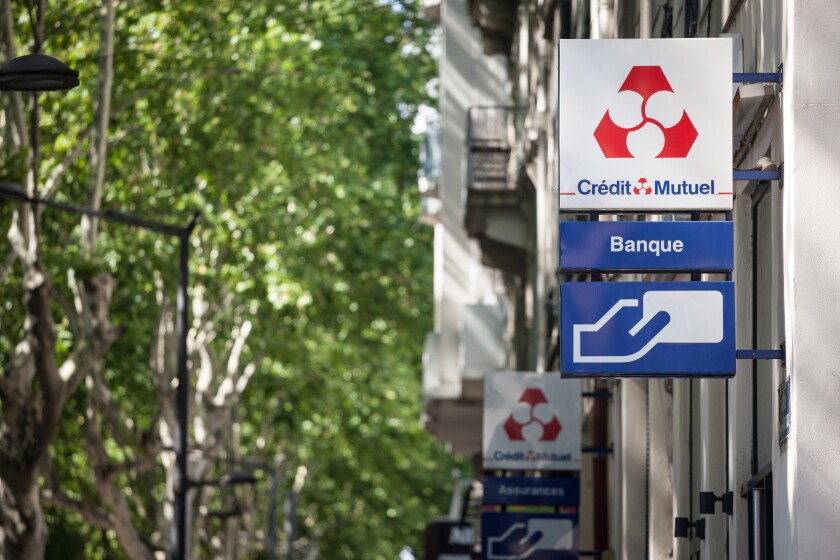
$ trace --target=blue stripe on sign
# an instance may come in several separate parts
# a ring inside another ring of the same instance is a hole
[[[579,479],[572,477],[526,477],[485,477],[483,483],[483,500],[485,504],[494,505],[538,505],[561,506],[578,506],[580,500]]]
[[[733,222],[560,222],[560,270],[675,270],[728,271],[734,269]]]

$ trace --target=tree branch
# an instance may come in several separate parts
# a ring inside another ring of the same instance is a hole
[[[97,96],[95,102],[94,133],[90,152],[91,160],[91,171],[88,187],[88,206],[95,210],[100,210],[105,178],[108,142],[108,129],[110,117],[113,75],[113,56],[115,13],[113,0],[102,0],[102,18]],[[98,228],[98,220],[90,216],[82,216],[82,245],[89,253],[95,249]]]
[[[62,492],[47,489],[42,492],[42,498],[45,504],[63,509],[70,512],[78,514],[89,524],[96,527],[108,530],[113,530],[113,523],[109,516],[104,513],[97,510],[87,503],[82,501],[71,498]]]
[[[54,362],[56,338],[56,331],[50,308],[51,298],[51,283],[40,268],[40,263],[36,262],[33,266],[27,268],[24,279],[26,294],[24,298],[27,311],[27,317],[25,327],[26,335],[31,341],[37,379],[41,387],[42,414],[40,430],[36,437],[36,443],[28,450],[29,460],[39,463],[57,429],[65,396],[64,385]]]
[[[99,397],[102,389],[94,386],[89,393],[89,402],[86,416],[85,445],[92,468],[94,483],[102,500],[111,510],[112,527],[128,557],[137,560],[153,560],[153,555],[141,538],[132,520],[131,512],[124,494],[114,481],[115,471],[108,455],[97,413],[105,404]],[[95,374],[88,378],[90,385],[95,385]]]
[[[6,277],[11,270],[14,265],[17,261],[17,256],[13,250],[7,256],[0,267],[0,282],[4,281]]]
[[[59,182],[70,167],[81,155],[87,139],[93,135],[94,127],[90,126],[76,141],[72,150],[67,153],[62,161],[54,167],[50,175],[44,183],[41,192],[41,197],[47,199],[51,197],[57,188]]]

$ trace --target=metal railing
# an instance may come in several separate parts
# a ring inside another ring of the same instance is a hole
[[[467,188],[477,190],[511,190],[516,188],[517,151],[525,148],[520,141],[523,137],[526,112],[526,108],[511,106],[474,106],[469,109],[467,127]]]

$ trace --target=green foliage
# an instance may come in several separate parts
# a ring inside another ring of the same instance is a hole
[[[283,490],[290,488],[298,464],[308,469],[298,513],[302,547],[317,547],[325,558],[394,558],[405,544],[419,550],[424,524],[448,504],[454,472],[465,464],[449,456],[421,427],[420,353],[425,332],[431,328],[431,231],[418,223],[418,198],[414,193],[418,141],[409,130],[419,105],[428,101],[425,86],[436,70],[426,48],[431,28],[421,17],[421,0],[388,3],[341,0],[270,2],[140,0],[117,5],[113,109],[103,207],[183,225],[195,209],[202,213],[191,260],[192,288],[204,291],[219,336],[212,347],[220,352],[232,328],[246,318],[255,324],[243,358],[260,360],[240,407],[241,455],[285,456]],[[177,278],[177,242],[157,234],[102,221],[97,255],[86,258],[79,249],[78,217],[47,210],[43,221],[44,257],[58,292],[69,302],[68,279],[106,270],[116,279],[110,319],[126,329],[105,361],[104,376],[138,439],[155,433],[157,404],[150,374],[150,341],[161,312],[157,283],[173,296]],[[99,58],[99,4],[90,0],[59,0],[49,3],[46,50],[81,71],[83,86],[67,93],[42,95],[42,177],[46,177],[80,145],[86,154]],[[73,396],[51,456],[68,494],[85,500],[95,496],[83,444],[85,390]],[[163,494],[162,468],[143,475],[124,474],[119,480],[130,496],[132,487],[149,489],[131,497],[138,529],[143,536],[166,529],[154,525]],[[51,550],[76,550],[93,535],[109,540],[74,516],[50,509]],[[7,357],[20,329],[20,284],[10,275],[0,304],[13,320],[0,323],[0,352]],[[89,160],[74,159],[58,185],[57,200],[85,204]],[[114,461],[132,460],[132,448],[113,444],[110,448]],[[60,321],[63,353],[72,347],[69,323]],[[22,12],[17,27],[25,34]]]
[[[0,161],[0,181],[5,181],[22,184],[26,175],[27,165],[32,152],[27,148],[23,148],[8,154]]]

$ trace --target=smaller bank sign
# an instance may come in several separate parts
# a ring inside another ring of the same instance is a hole
[[[729,38],[703,39],[560,40],[558,48],[559,72],[558,124],[559,138],[559,204],[561,210],[666,210],[670,209],[727,210],[732,209],[732,123],[731,112],[732,46]]]
[[[577,515],[565,514],[507,513],[496,513],[484,512],[481,519],[482,560],[575,560],[579,559],[577,530],[578,520]]]
[[[561,222],[560,227],[560,270],[666,270],[731,271],[734,265],[732,222]]]
[[[558,374],[542,374],[518,372],[497,372],[485,374],[483,430],[483,464],[485,469],[536,470],[579,470],[581,450],[581,389],[579,380],[562,380]]]

